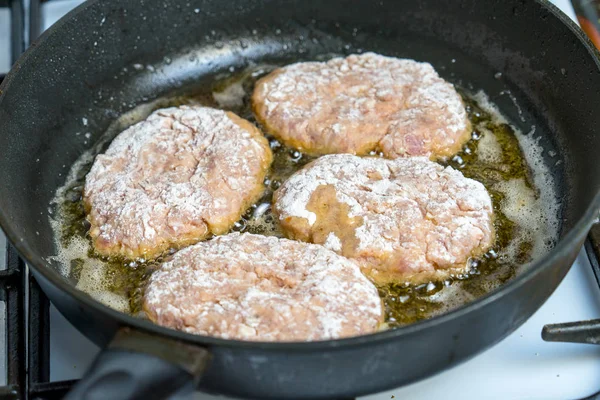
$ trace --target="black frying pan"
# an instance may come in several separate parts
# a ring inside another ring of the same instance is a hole
[[[486,349],[516,329],[547,299],[568,271],[600,206],[600,164],[597,160],[600,138],[596,133],[600,124],[600,71],[596,52],[580,30],[547,1],[465,0],[461,1],[285,0],[160,0],[135,1],[92,0],[73,11],[40,38],[14,67],[0,88],[0,226],[31,266],[35,276],[52,302],[76,327],[101,346],[111,343],[70,397],[135,398],[159,398],[193,381],[200,389],[249,398],[314,398],[351,397],[404,385],[450,367]],[[146,99],[152,99],[232,66],[240,67],[254,60],[282,62],[297,59],[300,48],[307,59],[329,52],[346,53],[361,49],[431,62],[449,80],[474,89],[484,89],[523,132],[535,125],[544,149],[557,151],[562,163],[551,166],[562,202],[561,239],[555,248],[510,283],[468,305],[447,314],[402,328],[351,339],[310,343],[252,343],[189,335],[160,327],[107,308],[74,288],[73,283],[56,272],[45,260],[55,251],[47,215],[48,205],[72,163],[88,147],[83,136],[74,136],[84,115],[97,138],[117,116]],[[492,96],[509,88],[523,109],[520,117],[510,98]],[[135,63],[156,65],[159,71],[142,71],[122,69]]]

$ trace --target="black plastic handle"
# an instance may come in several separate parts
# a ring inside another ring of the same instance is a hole
[[[96,359],[86,374],[64,398],[68,400],[92,400],[109,399],[120,400],[165,399],[175,394],[182,395],[186,392],[191,392],[204,371],[211,356],[206,349],[190,345],[177,341],[127,328],[123,328],[117,334],[111,343]]]
[[[598,285],[600,286],[600,223],[596,222],[592,227],[589,232],[588,237],[585,243],[585,248],[596,279]]]
[[[600,320],[596,319],[597,320],[592,320],[557,324],[545,325],[542,331],[542,337],[545,341],[577,343],[600,344]]]
[[[65,399],[76,400],[126,399],[130,400],[139,399],[164,399],[186,387],[193,389],[191,375],[179,367],[156,357],[146,354],[114,349],[107,349],[98,356],[87,374],[68,394]]]
[[[542,331],[542,337],[544,341],[595,344],[600,344],[600,319],[545,325]],[[600,285],[600,223],[595,222],[591,228],[584,246],[598,285]]]

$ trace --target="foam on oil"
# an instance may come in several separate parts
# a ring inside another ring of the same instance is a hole
[[[494,188],[506,194],[506,199],[500,203],[505,215],[520,227],[518,234],[521,240],[512,240],[513,245],[527,240],[532,243],[531,258],[539,258],[550,250],[558,239],[559,225],[559,219],[561,204],[557,201],[556,184],[543,158],[544,150],[540,144],[541,136],[536,136],[536,127],[532,125],[529,133],[525,134],[512,126],[515,136],[518,141],[526,163],[530,170],[529,176],[497,182]],[[490,115],[493,124],[509,126],[509,122],[504,117],[495,105],[491,103],[483,92],[478,92],[474,97],[480,107]],[[515,251],[507,251],[508,255],[517,253]]]
[[[471,261],[473,267],[469,274],[449,280],[439,285],[443,290],[430,286],[411,295],[417,299],[425,299],[424,314],[435,315],[449,311],[493,290],[527,268],[531,261],[543,256],[554,246],[558,238],[560,209],[554,179],[543,159],[543,149],[540,143],[540,137],[535,137],[535,126],[526,134],[513,127],[482,91],[470,96],[464,95],[474,130],[473,138],[449,164],[463,172],[466,176],[482,181],[492,196],[495,210],[497,238],[495,247],[480,259]],[[474,139],[478,146],[473,150]]]
[[[491,194],[495,210],[496,243],[492,249],[481,258],[470,260],[470,272],[441,282],[432,282],[414,287],[403,284],[389,284],[379,288],[386,310],[388,327],[402,325],[442,313],[471,301],[511,279],[533,259],[544,255],[554,244],[557,238],[559,208],[553,180],[542,158],[543,150],[535,136],[535,131],[524,134],[512,127],[483,92],[474,94],[462,93],[473,128],[473,137],[455,157],[442,163],[461,170],[464,175],[482,182]],[[91,167],[95,155],[103,151],[114,137],[129,126],[145,118],[155,109],[184,104],[200,104],[229,110],[255,123],[249,99],[256,80],[273,69],[272,65],[256,65],[238,73],[216,79],[212,86],[161,99],[137,107],[114,122],[94,147],[83,155],[73,166],[64,186],[58,190],[53,203],[55,210],[52,222],[55,232],[57,255],[51,258],[61,265],[63,274],[77,282],[77,287],[99,301],[115,309],[143,317],[140,306],[146,280],[154,269],[158,268],[161,260],[124,260],[103,258],[95,254],[87,235],[87,224],[81,198],[85,175]],[[285,179],[312,159],[299,152],[285,147],[273,138],[269,138],[275,161],[265,181],[266,190],[262,198],[248,210],[231,230],[268,235],[283,236],[271,211],[271,201],[273,193]]]

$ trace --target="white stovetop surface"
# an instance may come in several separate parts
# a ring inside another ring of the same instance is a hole
[[[600,290],[597,286],[586,255],[582,250],[573,267],[556,291],[540,309],[518,330],[496,346],[459,366],[417,383],[398,389],[365,397],[370,400],[399,399],[501,399],[579,399],[600,391],[600,346],[577,344],[549,343],[542,341],[540,334],[543,324],[600,318]],[[52,307],[51,312],[51,381],[79,378],[98,352],[98,348],[80,334]],[[46,11],[45,22],[46,27],[81,0],[50,2],[44,6]],[[8,14],[0,12],[0,73],[6,63],[6,37],[3,32]],[[555,4],[574,19],[574,14],[569,0],[553,0]],[[218,398],[202,394],[196,394],[197,400],[209,400]],[[4,258],[3,250],[0,251],[0,263]],[[4,239],[0,231],[0,249]],[[0,362],[0,371],[4,365]]]

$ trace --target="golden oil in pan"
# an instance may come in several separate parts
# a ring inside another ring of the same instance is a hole
[[[492,115],[480,107],[474,99],[463,92],[462,96],[473,128],[472,139],[465,144],[462,150],[450,159],[440,163],[458,169],[467,177],[481,182],[487,189],[492,199],[494,210],[495,243],[491,249],[481,257],[470,261],[470,270],[463,275],[456,276],[441,282],[432,282],[414,286],[408,286],[401,284],[390,284],[379,288],[380,295],[384,301],[389,326],[400,326],[430,317],[479,297],[514,277],[518,266],[530,261],[533,245],[532,240],[523,240],[519,245],[516,253],[509,261],[499,257],[514,237],[515,223],[506,217],[501,206],[506,194],[494,188],[496,183],[515,179],[523,179],[528,188],[532,188],[531,172],[527,164],[514,131],[509,125],[495,120]],[[501,152],[495,161],[482,161],[478,153],[480,141],[484,134],[493,134]],[[461,293],[453,293],[455,298],[451,305],[432,299],[442,289],[448,290],[453,285],[459,285]]]
[[[519,266],[531,260],[536,238],[524,234],[515,246],[514,240],[518,230],[525,228],[507,217],[503,211],[508,192],[497,185],[507,182],[522,181],[521,186],[535,195],[531,173],[514,130],[498,115],[481,107],[472,95],[462,92],[463,97],[473,129],[472,139],[452,158],[441,163],[458,169],[466,176],[480,181],[489,191],[494,204],[496,241],[492,249],[483,256],[470,262],[470,272],[441,282],[432,282],[416,286],[389,284],[378,288],[385,305],[387,324],[392,327],[406,324],[427,318],[461,305],[490,291],[513,277]],[[141,305],[144,286],[152,272],[168,254],[155,260],[128,260],[100,257],[94,253],[87,236],[88,224],[86,220],[81,197],[85,176],[91,167],[94,155],[89,155],[77,168],[66,188],[58,198],[59,224],[54,224],[60,239],[59,245],[64,251],[60,261],[68,264],[70,277],[81,283],[82,274],[90,273],[89,263],[97,269],[103,266],[101,289],[80,285],[81,290],[92,292],[100,291],[118,296],[128,303],[124,310],[142,317]],[[129,125],[144,118],[155,109],[193,103],[227,109],[255,123],[250,104],[250,95],[257,79],[272,70],[272,66],[259,66],[217,80],[211,90],[197,91],[187,95],[161,99],[134,111],[113,126],[105,136],[109,140]],[[271,211],[272,194],[288,177],[312,159],[296,150],[287,148],[274,139],[268,138],[275,158],[265,181],[265,192],[261,199],[249,209],[231,230],[267,235],[283,236]],[[87,244],[87,252],[80,245],[75,252],[66,250],[73,241]],[[102,302],[104,296],[95,296]]]

